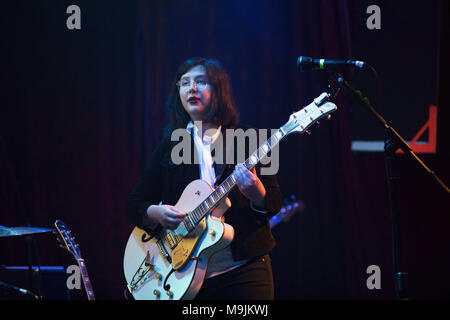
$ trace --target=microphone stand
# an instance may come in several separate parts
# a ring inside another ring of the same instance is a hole
[[[449,189],[435,173],[433,170],[429,169],[413,151],[406,141],[399,135],[395,129],[388,124],[385,120],[375,109],[371,104],[368,98],[364,96],[360,91],[355,89],[345,80],[341,74],[331,71],[330,75],[334,77],[341,87],[353,97],[357,101],[365,106],[379,123],[381,124],[385,131],[385,143],[384,147],[386,174],[388,186],[389,200],[389,207],[391,216],[392,234],[392,242],[393,240],[392,253],[393,265],[395,289],[398,299],[404,300],[408,299],[407,292],[407,273],[403,271],[403,266],[400,258],[401,254],[400,247],[399,224],[398,211],[396,197],[396,190],[397,178],[393,172],[392,167],[395,152],[398,148],[402,149],[404,153],[409,155],[413,159],[445,190],[445,192],[450,193]]]

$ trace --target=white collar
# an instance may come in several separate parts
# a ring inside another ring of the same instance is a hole
[[[221,132],[221,130],[222,126],[220,125],[212,136],[208,135],[204,135],[202,141],[205,143],[213,143],[218,137]],[[187,125],[186,129],[190,134],[192,131],[193,128],[195,134],[200,138],[202,138],[198,133],[198,127],[194,125],[192,121],[189,121],[189,123]],[[209,129],[206,131],[210,130],[212,129]]]

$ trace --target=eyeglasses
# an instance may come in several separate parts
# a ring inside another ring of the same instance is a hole
[[[185,90],[190,89],[194,82],[195,84],[197,89],[202,90],[206,88],[209,84],[207,81],[203,79],[199,79],[195,80],[192,82],[188,79],[181,79],[175,84],[181,89]]]

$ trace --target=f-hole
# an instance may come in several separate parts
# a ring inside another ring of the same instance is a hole
[[[143,233],[141,238],[141,242],[145,243],[146,242],[147,242],[152,239],[152,236],[147,235],[149,234]]]

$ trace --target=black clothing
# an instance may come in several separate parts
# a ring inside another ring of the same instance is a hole
[[[269,254],[253,259],[244,265],[232,270],[205,280],[199,292],[194,300],[229,300],[231,296],[233,300],[274,300],[274,288],[272,270]]]

